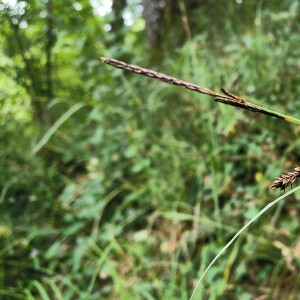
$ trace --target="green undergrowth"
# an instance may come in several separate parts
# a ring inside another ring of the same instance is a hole
[[[208,264],[243,225],[280,194],[268,189],[275,176],[299,163],[299,127],[265,116],[214,103],[211,98],[98,64],[87,89],[87,106],[72,115],[61,115],[64,123],[56,123],[57,127],[42,139],[37,139],[35,132],[31,133],[32,145],[24,144],[23,149],[27,156],[19,152],[3,151],[1,163],[1,184],[5,183],[0,200],[4,216],[0,224],[0,296],[23,299],[188,299]],[[263,22],[253,31],[246,32],[241,36],[232,35],[230,40],[220,37],[215,44],[204,34],[194,37],[161,65],[157,70],[217,91],[222,86],[236,94],[255,99],[264,106],[299,118],[299,56],[296,52],[299,36],[287,24],[281,27],[280,15],[268,15],[273,19],[274,33],[270,34]],[[211,267],[198,291],[203,299],[251,299],[261,297],[272,299],[293,299],[300,293],[299,270],[300,259],[299,220],[299,193],[290,196],[253,225],[222,258]],[[132,57],[131,63],[144,64],[141,59]],[[22,143],[23,139],[15,132],[14,139]],[[16,208],[22,204],[22,215]],[[68,104],[66,111],[75,107]],[[297,18],[291,13],[290,19]]]

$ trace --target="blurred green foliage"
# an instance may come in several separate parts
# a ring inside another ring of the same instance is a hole
[[[0,5],[0,188],[0,298],[11,299],[187,299],[205,268],[221,248],[243,224],[278,194],[267,190],[271,182],[283,169],[290,169],[300,161],[299,127],[275,119],[211,102],[208,97],[153,81],[100,64],[97,57],[106,55],[122,59],[217,90],[222,86],[237,94],[256,99],[265,106],[297,116],[300,108],[300,55],[299,51],[300,9],[298,1],[190,1],[175,1],[179,15],[171,26],[164,28],[163,56],[152,53],[144,37],[145,23],[141,10],[141,2],[132,0],[125,3],[121,26],[111,29],[117,17],[116,11],[105,12],[102,5],[110,1],[2,1]],[[297,299],[300,292],[299,271],[300,264],[299,207],[300,194],[296,194],[254,225],[209,272],[199,290],[203,299],[251,299],[261,297],[272,299]],[[47,62],[51,62],[52,74],[47,73]],[[49,79],[53,90],[49,95]]]

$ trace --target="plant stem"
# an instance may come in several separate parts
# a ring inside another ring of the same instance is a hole
[[[217,93],[211,90],[189,82],[185,81],[151,70],[134,65],[130,64],[110,58],[102,57],[98,59],[105,63],[114,67],[122,69],[162,81],[170,84],[175,85],[207,95],[212,96],[214,101],[219,102],[226,104],[255,112],[282,119],[288,122],[298,124],[300,125],[300,119],[299,119],[265,108],[264,107],[251,102],[239,96],[234,95],[223,88],[221,88],[222,94]]]

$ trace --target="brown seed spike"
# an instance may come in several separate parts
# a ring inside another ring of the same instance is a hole
[[[292,185],[299,176],[300,178],[300,167],[296,166],[298,167],[295,167],[293,172],[289,172],[288,174],[281,174],[281,177],[277,177],[270,187],[270,189],[275,189],[280,188],[278,189],[286,191],[285,190],[288,186],[290,184]]]
[[[214,101],[251,111],[282,119],[288,122],[300,124],[300,120],[284,115],[263,107],[257,104],[251,102],[241,97],[235,95],[231,93],[224,89],[222,89],[223,95],[215,92],[207,88],[173,77],[169,76],[165,74],[161,73],[135,65],[130,64],[111,58],[104,57],[100,57],[99,60],[108,65],[141,75],[156,79],[164,82],[170,84],[185,88],[196,92],[212,96]]]

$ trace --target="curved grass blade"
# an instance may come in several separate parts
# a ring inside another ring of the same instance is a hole
[[[56,131],[58,128],[76,112],[80,109],[86,105],[82,103],[78,103],[74,105],[63,114],[49,129],[43,137],[35,146],[32,151],[32,153],[33,155],[40,151],[42,147],[46,144]]]
[[[280,201],[287,197],[289,195],[296,192],[296,191],[300,189],[300,185],[285,194],[276,199],[267,205],[261,210],[240,229],[234,236],[219,252],[211,262],[205,270],[198,281],[195,288],[194,289],[190,298],[190,300],[192,300],[194,297],[197,291],[197,289],[206,274],[212,266],[218,259],[230,246],[249,226],[268,210]]]

